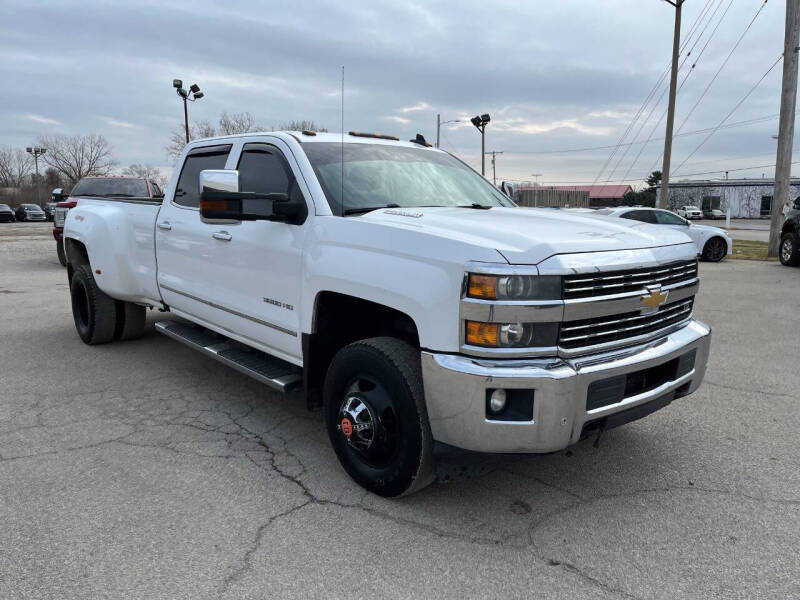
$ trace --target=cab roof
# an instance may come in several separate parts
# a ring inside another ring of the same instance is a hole
[[[273,136],[284,139],[290,138],[302,144],[327,142],[337,144],[342,142],[342,133],[316,132],[306,133],[299,131],[263,131],[212,137],[192,140],[192,146],[197,142],[220,142],[233,139],[264,136]],[[391,134],[375,132],[375,135],[380,135],[385,137],[373,137],[371,132],[353,132],[359,135],[354,135],[348,132],[344,134],[343,139],[346,144],[356,143],[361,144],[379,144],[421,149],[427,149],[433,151],[441,151],[435,148],[424,146],[416,142],[390,139]]]

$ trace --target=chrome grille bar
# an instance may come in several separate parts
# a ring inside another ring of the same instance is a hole
[[[588,274],[564,276],[564,299],[583,298],[637,290],[649,285],[659,284],[666,285],[691,281],[697,278],[697,260],[691,260],[653,268],[637,269],[621,271],[612,271],[602,274]]]
[[[656,312],[645,315],[637,313],[630,313],[619,315],[615,318],[602,317],[563,323],[559,338],[559,346],[565,348],[573,348],[596,345],[654,332],[682,322],[691,317],[693,305],[693,297],[663,306]]]

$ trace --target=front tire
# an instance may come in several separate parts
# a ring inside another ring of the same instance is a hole
[[[92,345],[108,343],[114,338],[117,320],[115,300],[110,297],[100,290],[95,281],[89,265],[79,265],[73,274],[70,287],[73,316],[77,332],[82,340],[87,344]]]
[[[727,244],[725,240],[719,237],[713,237],[706,242],[703,249],[702,256],[703,260],[711,262],[719,262],[727,255]]]
[[[797,266],[800,262],[800,244],[798,238],[798,236],[795,232],[789,231],[782,235],[779,248],[779,258],[781,263],[786,266]]]
[[[341,465],[358,484],[372,492],[385,497],[394,497],[414,493],[431,483],[434,479],[433,458],[433,443],[425,405],[419,351],[404,341],[388,337],[376,337],[353,343],[340,350],[332,360],[325,379],[323,410],[328,434]]]

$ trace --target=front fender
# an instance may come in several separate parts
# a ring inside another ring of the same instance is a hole
[[[459,352],[459,305],[464,277],[464,264],[470,260],[508,264],[496,250],[479,247],[453,240],[446,240],[418,232],[385,227],[356,219],[318,218],[325,226],[313,228],[309,240],[309,248],[304,257],[304,279],[302,331],[308,333],[313,331],[314,302],[320,292],[331,291],[359,298],[392,308],[408,315],[415,322],[421,347],[446,352]]]

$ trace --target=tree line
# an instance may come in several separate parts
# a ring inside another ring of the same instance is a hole
[[[89,176],[102,176],[115,174],[153,179],[163,187],[167,178],[158,168],[148,164],[133,164],[121,169],[109,141],[103,135],[89,134],[85,135],[50,135],[39,137],[36,145],[47,150],[39,158],[39,179],[36,178],[34,159],[25,149],[11,146],[0,146],[0,202],[15,204],[37,201],[37,188],[42,191],[42,200],[47,201],[50,190],[61,187],[68,193],[81,178]],[[266,131],[266,127],[257,123],[255,117],[249,112],[229,113],[223,110],[216,124],[206,120],[193,121],[190,126],[190,139]],[[185,145],[185,130],[182,124],[171,131],[164,149],[169,162],[174,165]],[[309,120],[292,120],[270,129],[297,131],[305,130],[328,131]]]

